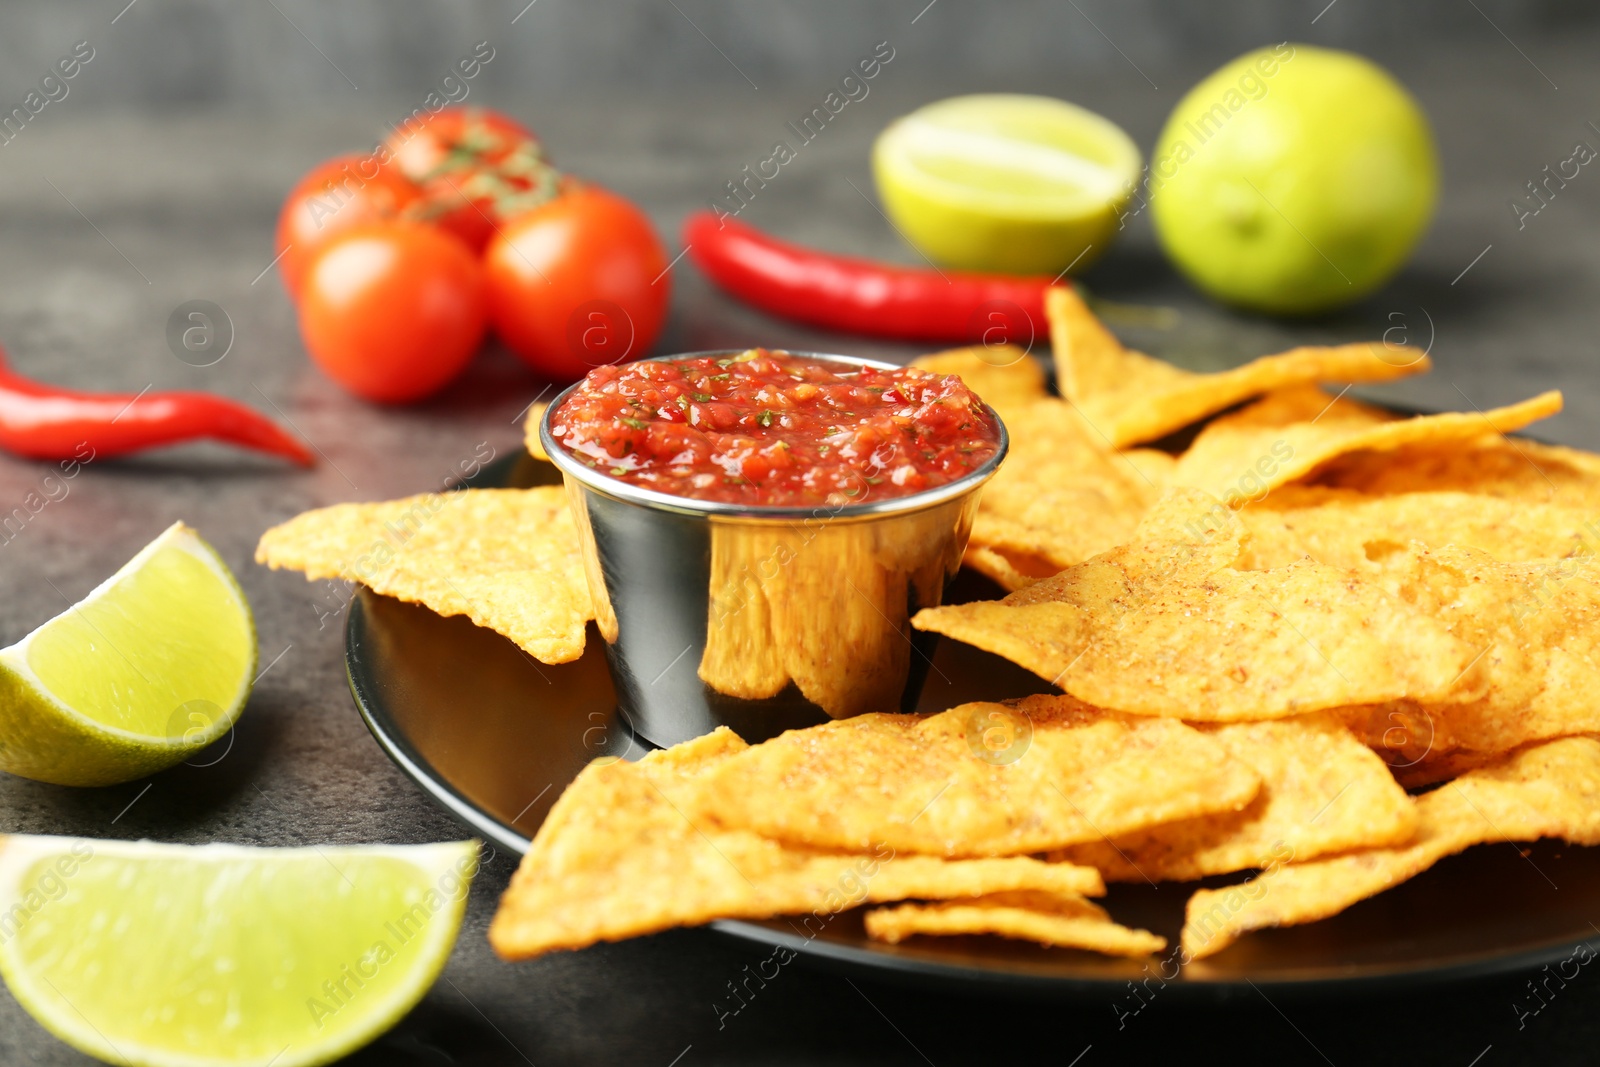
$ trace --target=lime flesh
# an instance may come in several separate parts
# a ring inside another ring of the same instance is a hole
[[[938,101],[899,119],[878,136],[872,155],[878,194],[892,223],[916,248],[934,262],[957,269],[1018,274],[1050,274],[1083,268],[1108,246],[1119,227],[1120,210],[1131,194],[1141,169],[1138,149],[1124,132],[1104,118],[1058,99],[1012,94],[981,94]]]
[[[432,986],[456,940],[476,859],[476,843],[280,849],[15,836],[0,840],[0,973],[19,1002],[46,1028],[71,1046],[111,1063],[186,1067],[253,1064],[290,1067],[325,1063],[364,1045],[398,1021]]]
[[[257,642],[249,606],[227,566],[193,530],[179,523],[172,526],[80,602],[0,653],[0,769],[61,785],[104,785],[131,780],[179,762],[224,734],[238,717],[250,692],[257,660]]]

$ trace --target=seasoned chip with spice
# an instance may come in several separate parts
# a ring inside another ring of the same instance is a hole
[[[791,847],[744,830],[728,830],[696,813],[695,795],[704,777],[741,747],[725,733],[717,733],[647,757],[636,764],[606,758],[590,764],[565,791],[550,812],[503,897],[488,936],[501,957],[517,959],[726,918],[762,918],[779,915],[827,916],[863,903],[918,899],[971,898],[1002,891],[1029,890],[1073,900],[1103,892],[1103,881],[1094,869],[1021,857],[963,860],[899,854],[884,845],[856,852]],[[769,782],[750,802],[772,793]]]
[[[511,639],[540,661],[553,664],[575,661],[585,649],[585,626],[593,613],[576,532],[562,487],[491,489],[424,494],[390,502],[341,504],[307,512],[264,533],[257,547],[256,560],[273,568],[302,571],[309,580],[340,579],[358,582],[378,593],[425,606],[441,615],[462,615]]]
[[[1561,560],[1503,563],[1469,548],[1412,550],[1378,579],[1434,618],[1475,651],[1470,669],[1462,678],[1474,691],[1452,700],[1409,699],[1347,710],[1343,715],[1395,764],[1405,770],[1428,760],[1431,766],[1407,777],[1416,782],[1452,763],[1467,765],[1533,741],[1600,731],[1600,618],[1600,561],[1592,553]]]
[[[1450,633],[1446,625],[1371,578],[1307,560],[1263,572],[1235,569],[1244,530],[1234,513],[1208,494],[1174,490],[1147,518],[1129,543],[997,601],[943,606],[920,611],[912,623],[1006,657],[1095,707],[1198,721],[1235,721],[1277,718],[1330,708],[1400,699],[1470,700],[1474,678],[1463,676],[1478,650]]]
[[[1357,902],[1408,880],[1445,857],[1475,844],[1557,837],[1576,844],[1600,844],[1600,741],[1590,738],[1569,738],[1526,748],[1491,766],[1467,773],[1418,799],[1419,828],[1415,839],[1400,847],[1361,850],[1306,863],[1280,864],[1240,887],[1198,890],[1189,900],[1181,944],[1190,958],[1199,959],[1216,954],[1253,929],[1309,922],[1331,916]]]
[[[1600,512],[1454,491],[1430,491],[1371,497],[1351,490],[1317,486],[1284,486],[1263,501],[1239,512],[1249,534],[1237,566],[1243,569],[1270,569],[1303,557],[1352,570],[1375,572],[1404,557],[1404,549],[1414,541],[1436,549],[1453,546],[1477,549],[1502,562],[1553,560],[1591,554],[1600,546]]]
[[[1562,410],[1562,394],[1550,391],[1521,403],[1484,412],[1448,413],[1395,420],[1364,405],[1331,396],[1312,386],[1276,392],[1234,414],[1221,416],[1206,426],[1177,463],[1173,484],[1206,490],[1235,507],[1266,497],[1274,488],[1307,476],[1324,464],[1356,451],[1392,451],[1407,445],[1469,442],[1487,435],[1510,433]]]
[[[1164,487],[1159,480],[1160,461],[1116,453],[1071,406],[1050,397],[1006,408],[1002,414],[1011,437],[1011,451],[1005,463],[983,489],[971,535],[967,563],[1010,589],[1024,584],[1017,575],[1040,578],[1125,542]]]
[[[1343,456],[1327,465],[1315,478],[1320,483],[1376,496],[1429,491],[1459,491],[1481,496],[1575,508],[1600,515],[1600,454],[1523,439],[1489,435],[1470,443],[1415,444],[1390,452],[1359,452]]]
[[[805,846],[861,850],[880,842],[900,853],[964,856],[1019,855],[1132,832],[1177,819],[1242,809],[1257,794],[1258,775],[1215,740],[1178,721],[1106,714],[1063,696],[1033,696],[1010,704],[970,703],[932,716],[874,714],[789,732],[729,759],[705,779],[701,810],[722,824]]]
[[[1324,382],[1379,382],[1424,372],[1432,366],[1426,356],[1419,358],[1377,342],[1331,346],[1310,346],[1262,357],[1227,371],[1203,374],[1191,372],[1123,347],[1093,315],[1077,293],[1063,287],[1047,291],[1046,302],[1061,392],[1118,448],[1155,440],[1241,402],[1277,390]]]
[[[1415,805],[1390,774],[1385,764],[1331,713],[1280,720],[1200,726],[1238,761],[1255,770],[1263,782],[1258,796],[1242,810],[1167,823],[1139,833],[1072,847],[1056,857],[1096,867],[1111,881],[1185,881],[1247,869],[1266,868],[1291,855],[1299,860],[1352,849],[1397,845],[1408,841],[1416,830]]]
[[[989,934],[1030,941],[1052,947],[1075,948],[1111,955],[1140,958],[1165,949],[1167,940],[1147,931],[1127,928],[1111,921],[1104,911],[1087,900],[1078,901],[1022,892],[991,894],[970,900],[904,904],[871,910],[864,916],[865,929],[873,939],[896,943],[911,936]]]

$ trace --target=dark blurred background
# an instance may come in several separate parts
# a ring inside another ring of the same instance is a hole
[[[806,85],[836,68],[842,72],[866,43],[887,39],[906,48],[900,76],[945,81],[952,92],[976,85],[1047,87],[1091,71],[1134,88],[1134,63],[1155,78],[1178,65],[1209,68],[1262,42],[1290,39],[1359,50],[1405,70],[1421,54],[1496,35],[1495,26],[1513,39],[1573,31],[1600,23],[1600,7],[1588,0],[1243,0],[1009,0],[1004,3],[940,0],[910,27],[928,0],[675,0],[538,0],[511,26],[524,0],[139,0],[111,26],[127,0],[11,0],[0,16],[0,100],[19,96],[64,45],[82,38],[106,49],[81,88],[83,102],[155,108],[225,104],[277,109],[330,103],[341,93],[404,93],[421,90],[473,43],[487,38],[499,53],[481,84],[500,103],[553,108],[576,94],[630,90],[652,93],[701,87],[748,88],[734,64],[760,86]]]

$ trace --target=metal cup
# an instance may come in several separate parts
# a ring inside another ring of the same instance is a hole
[[[726,725],[753,743],[790,729],[867,712],[913,709],[923,683],[936,636],[911,629],[909,619],[921,608],[938,605],[961,563],[982,485],[998,468],[1009,446],[1003,423],[997,452],[982,467],[954,482],[905,496],[812,507],[753,506],[680,497],[627,484],[576,461],[550,434],[551,417],[577,384],[551,402],[539,427],[543,448],[561,471],[580,536],[589,585],[620,707],[640,735],[661,746],[676,744]],[[815,360],[888,369],[895,365],[838,355],[789,353]],[[726,356],[737,350],[658,357],[667,361]]]

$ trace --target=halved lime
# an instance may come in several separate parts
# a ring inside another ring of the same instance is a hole
[[[257,645],[252,614],[236,580],[218,554],[187,525],[175,523],[84,599],[0,653],[0,770],[68,786],[106,785],[132,780],[181,761],[226,733],[243,709],[256,673]]]
[[[0,974],[23,1007],[59,1039],[110,1063],[178,1067],[257,1064],[290,1067],[326,1063],[366,1044],[401,1018],[432,986],[456,940],[476,862],[476,843],[276,849],[213,844],[201,846],[16,836],[0,839]]]
[[[907,239],[931,260],[952,268],[1021,274],[1055,274],[1069,267],[1079,271],[1105,250],[1118,229],[1120,212],[1140,179],[1142,161],[1137,146],[1119,127],[1098,115],[1058,99],[1014,94],[982,94],[944,99],[899,118],[879,135],[873,150],[874,176],[886,213]]]

